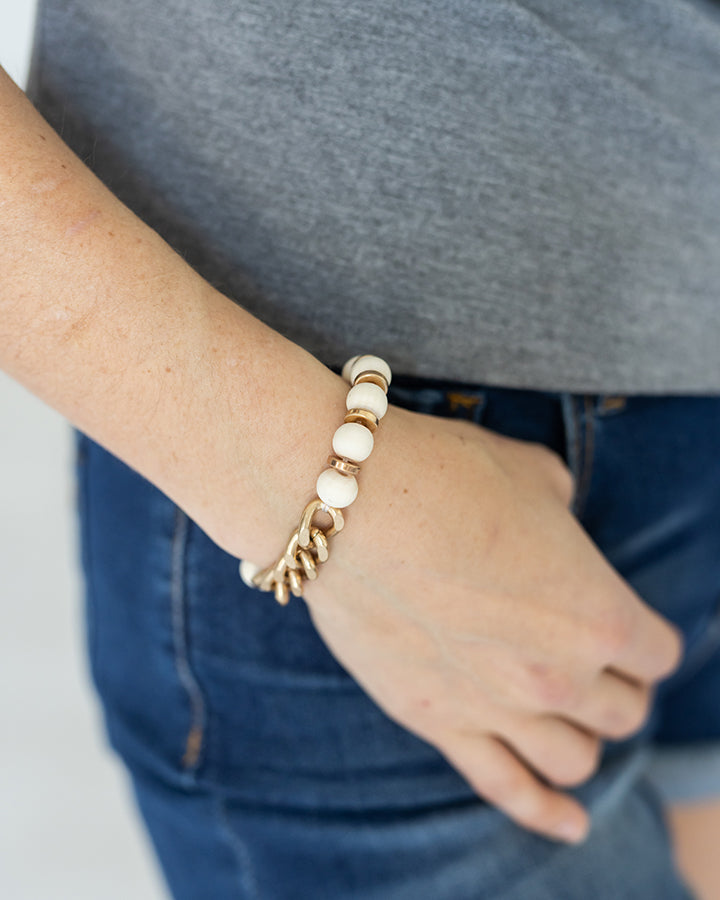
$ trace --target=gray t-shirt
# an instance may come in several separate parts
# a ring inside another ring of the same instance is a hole
[[[720,4],[706,0],[319,0],[42,0],[30,92],[40,110],[115,192],[171,242],[205,277],[257,316],[335,367],[359,351],[386,357],[396,372],[488,384],[586,392],[720,393]]]

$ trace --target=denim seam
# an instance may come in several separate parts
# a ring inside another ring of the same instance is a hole
[[[76,533],[79,539],[80,557],[85,599],[86,635],[87,651],[91,672],[96,684],[99,684],[97,642],[97,616],[95,606],[95,581],[92,562],[92,529],[89,524],[90,514],[89,491],[89,455],[86,435],[76,430],[75,455],[74,459],[75,489],[74,501],[78,526]]]
[[[585,415],[584,420],[584,433],[583,462],[581,467],[580,482],[576,493],[575,506],[577,518],[581,517],[584,510],[592,474],[594,459],[594,443],[595,433],[592,396],[584,394],[583,401]],[[578,418],[578,433],[580,430],[580,423]]]
[[[214,810],[216,821],[222,834],[224,834],[237,863],[239,886],[244,893],[243,900],[260,900],[256,876],[254,870],[251,856],[247,844],[231,825],[227,811],[227,806],[221,795],[215,794],[216,803]]]
[[[172,625],[172,635],[176,669],[180,682],[186,693],[190,709],[190,721],[181,762],[183,771],[192,775],[197,771],[204,746],[206,719],[206,704],[198,682],[190,666],[187,633],[187,604],[185,570],[186,552],[189,529],[189,518],[179,507],[175,507],[175,516],[173,533],[171,543],[171,567],[170,590]]]

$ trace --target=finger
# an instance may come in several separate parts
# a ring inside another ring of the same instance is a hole
[[[602,747],[597,737],[565,720],[551,716],[513,714],[501,730],[514,751],[536,771],[557,786],[576,786],[588,780],[597,770]]]
[[[484,799],[510,817],[516,824],[550,838],[570,843],[577,843],[585,839],[589,829],[589,817],[581,805],[572,798],[545,785],[499,740],[491,736],[454,733],[448,747],[439,749]]]
[[[577,671],[541,662],[520,664],[505,655],[496,654],[492,658],[495,670],[490,673],[491,692],[486,690],[495,706],[511,715],[555,716],[603,738],[620,738],[629,736],[641,728],[649,716],[652,700],[652,689],[646,684],[638,682],[610,669],[601,670],[587,679],[579,677]],[[493,724],[493,729],[505,733],[503,728],[497,729]]]
[[[670,675],[677,667],[682,657],[682,636],[678,629],[633,594],[634,602],[628,605],[627,625],[617,629],[617,633],[611,636],[611,640],[614,644],[608,664],[623,674],[640,681],[655,682]]]
[[[626,738],[639,731],[648,719],[652,704],[653,692],[647,685],[628,680],[612,670],[606,670],[600,674],[582,698],[573,708],[558,709],[554,711],[574,723],[604,738],[618,739]]]

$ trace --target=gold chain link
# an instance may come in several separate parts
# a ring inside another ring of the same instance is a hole
[[[326,505],[319,498],[315,498],[306,506],[296,530],[292,533],[284,553],[275,563],[256,574],[252,580],[257,587],[264,591],[273,591],[278,604],[287,605],[290,595],[302,597],[304,580],[316,580],[319,566],[329,559],[329,539],[344,528],[344,518],[340,509]],[[314,516],[319,513],[324,513],[330,516],[332,523],[325,529],[313,524]]]

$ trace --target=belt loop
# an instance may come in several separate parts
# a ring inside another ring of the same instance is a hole
[[[446,390],[446,399],[448,411],[453,417],[468,419],[479,424],[481,421],[486,399],[484,392],[480,391],[473,393],[459,392],[451,390]]]
[[[627,406],[627,397],[623,395],[608,395],[599,395],[597,405],[597,414],[602,415],[609,413],[622,411]]]

